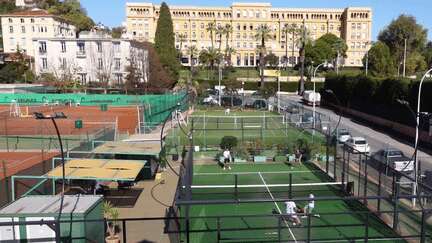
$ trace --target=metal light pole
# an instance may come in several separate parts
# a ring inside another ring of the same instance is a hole
[[[418,155],[417,157],[418,148],[419,128],[420,116],[421,97],[421,93],[422,85],[426,77],[432,72],[432,68],[431,68],[424,74],[420,82],[419,87],[417,104],[416,125],[415,142],[414,161],[416,171],[415,178],[415,185],[414,192],[415,194],[418,186],[418,177],[421,176],[421,166],[418,162]],[[414,198],[413,205],[415,208],[415,200]]]
[[[327,136],[327,147],[328,149],[330,136],[336,132],[336,139],[334,159],[336,162],[337,154],[337,146],[338,148],[337,139],[337,131],[341,121],[342,113],[343,115],[342,105],[340,101],[336,95],[331,89],[326,89],[325,92],[332,95],[334,97],[338,104],[339,108],[339,117],[337,125],[335,127],[332,132],[329,133],[329,136]],[[327,155],[326,162],[326,172],[330,171],[329,170],[329,160]],[[333,172],[336,179],[336,173],[334,169],[334,172]],[[326,153],[328,156],[328,151]]]
[[[218,94],[218,101],[220,107],[221,105],[221,95],[222,89],[221,87],[222,73],[221,63],[219,63],[218,74],[218,83],[219,87]]]
[[[244,97],[245,93],[244,86],[245,82],[243,80],[242,82],[242,108],[244,108]]]
[[[62,214],[65,190],[65,169],[64,154],[62,142],[60,133],[57,125],[55,120],[58,119],[67,119],[66,115],[62,112],[56,112],[52,115],[46,116],[42,113],[38,112],[35,112],[34,115],[35,119],[40,120],[51,120],[55,128],[59,142],[61,152],[62,172],[62,191],[61,195],[60,204],[57,221],[58,228],[60,224],[61,214]],[[60,241],[60,235],[59,235],[56,230],[56,241]]]
[[[369,54],[370,48],[369,48],[366,53],[366,57],[365,70],[365,76],[368,76],[368,70]],[[373,43],[374,42],[369,42],[367,43],[372,45]]]
[[[319,64],[315,69],[313,73],[313,79],[312,77],[313,87],[313,132],[312,130],[314,136],[315,133],[316,119],[315,120],[316,110],[316,90],[315,79],[317,70],[322,66],[327,65],[327,62],[325,62],[320,64]]]
[[[407,49],[407,40],[405,37],[404,42],[404,50],[403,65],[403,77],[407,76],[406,75],[406,65]]]

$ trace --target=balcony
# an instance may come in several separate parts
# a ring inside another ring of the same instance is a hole
[[[77,51],[76,55],[78,59],[79,58],[86,58],[86,52],[84,51]]]

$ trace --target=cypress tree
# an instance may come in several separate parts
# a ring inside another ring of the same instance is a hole
[[[173,80],[177,81],[178,77],[178,73],[180,68],[180,65],[177,58],[177,51],[175,47],[175,38],[173,30],[173,24],[170,12],[168,5],[164,2],[162,2],[160,9],[159,17],[156,30],[155,37],[155,47],[156,51],[159,55],[160,61],[164,68],[168,73]]]

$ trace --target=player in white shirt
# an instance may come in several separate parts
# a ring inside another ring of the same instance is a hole
[[[229,171],[230,169],[231,171],[231,168],[229,164],[231,161],[231,155],[229,149],[225,149],[223,153],[224,161],[224,165],[223,169],[224,171],[227,167]]]
[[[312,216],[319,217],[321,216],[318,214],[314,214],[313,213],[315,206],[314,195],[312,194],[309,195],[309,200],[305,207],[304,208],[304,212],[307,214],[313,214]],[[303,216],[301,217],[308,217],[305,215]]]
[[[294,225],[298,224],[301,225],[301,222],[298,216],[297,215],[297,206],[295,202],[293,201],[289,201],[285,202],[286,207],[286,211],[287,219],[293,222],[293,226]]]

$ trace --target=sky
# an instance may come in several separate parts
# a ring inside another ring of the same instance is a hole
[[[432,8],[432,0],[340,0],[302,0],[298,1],[276,0],[254,0],[244,1],[238,0],[234,2],[270,2],[273,7],[298,8],[332,8],[359,7],[371,7],[373,11],[373,40],[376,40],[379,32],[393,20],[401,14],[406,14],[415,16],[418,22],[426,28],[431,29],[428,33],[428,39],[432,40],[432,17],[430,11]],[[126,0],[80,0],[81,3],[91,17],[96,23],[100,22],[111,27],[120,26],[125,19],[125,8]],[[195,1],[197,0],[167,0],[168,5],[207,6],[216,6],[227,7],[231,5],[233,1],[225,0],[218,0],[215,5],[215,1],[207,0]],[[129,0],[129,2],[151,2],[158,5],[161,1],[155,1]]]

